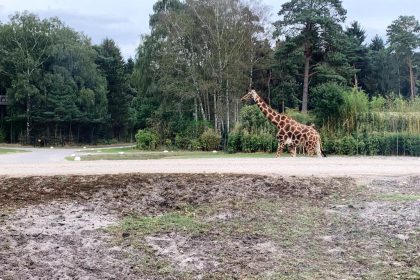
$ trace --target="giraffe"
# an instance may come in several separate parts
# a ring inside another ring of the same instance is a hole
[[[301,145],[303,145],[305,151],[311,156],[316,155],[319,157],[326,156],[321,148],[321,141],[319,133],[315,129],[313,125],[308,126],[300,123],[289,117],[274,110],[259,96],[255,90],[251,90],[246,95],[241,98],[242,101],[254,100],[259,108],[269,121],[275,125],[278,129],[276,136],[278,143],[276,157],[279,157],[282,153],[286,145],[288,145],[288,149],[292,156],[296,157],[296,148]]]

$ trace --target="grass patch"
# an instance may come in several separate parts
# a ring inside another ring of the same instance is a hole
[[[415,201],[420,200],[420,195],[418,194],[406,194],[396,193],[394,194],[388,194],[380,195],[379,198],[383,200],[390,201]]]
[[[117,152],[108,153],[103,150],[99,153],[88,151],[85,152],[91,152],[91,154],[80,154],[81,160],[85,161],[104,160],[139,160],[162,159],[185,159],[208,158],[274,158],[275,154],[273,153],[238,153],[234,154],[222,152],[212,153],[214,152],[193,152],[187,151],[165,152],[150,152],[134,150],[130,150],[126,153],[123,149]],[[66,157],[67,160],[74,160],[74,157]]]
[[[205,232],[208,228],[207,224],[198,220],[192,215],[180,212],[169,212],[171,213],[166,213],[156,216],[148,216],[140,217],[130,216],[124,219],[116,229],[118,231],[130,233],[142,236],[168,232],[185,232],[193,235]]]
[[[101,148],[90,148],[78,150],[78,152],[82,152],[101,153],[107,153],[113,154],[122,152],[127,153],[134,152],[138,152],[138,150],[134,148],[136,147],[134,146],[127,146],[123,147],[119,147]]]
[[[4,148],[0,148],[0,155],[3,154],[19,153],[20,153],[29,152],[25,150],[14,149]]]

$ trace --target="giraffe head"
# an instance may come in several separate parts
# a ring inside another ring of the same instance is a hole
[[[256,91],[254,90],[250,90],[248,93],[241,98],[241,101],[245,101],[248,102],[252,100],[256,100],[255,99],[257,95]]]

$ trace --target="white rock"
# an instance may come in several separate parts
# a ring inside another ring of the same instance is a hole
[[[213,153],[217,153],[217,151],[215,150],[213,150]]]
[[[51,146],[50,149],[53,149],[55,147]]]
[[[84,146],[83,149],[86,149],[86,146]]]
[[[168,153],[168,150],[165,150],[162,152],[167,153]]]
[[[73,154],[71,154],[71,157],[75,157],[76,156],[73,152]]]
[[[408,235],[400,234],[396,234],[395,237],[399,239],[404,241],[409,239],[409,236]]]
[[[121,155],[123,154],[126,153],[122,151],[117,153]]]
[[[81,160],[80,156],[76,156],[74,159],[74,161],[81,161]]]

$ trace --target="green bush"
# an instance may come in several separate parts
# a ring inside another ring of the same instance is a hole
[[[230,153],[236,153],[242,151],[242,133],[239,131],[234,131],[230,133],[228,137],[227,152]]]
[[[286,115],[303,124],[308,125],[309,125],[316,122],[316,116],[310,113],[311,112],[306,113],[302,113],[297,109],[291,109],[287,108],[285,114],[286,112]]]
[[[420,156],[420,135],[403,133],[373,133],[369,134],[350,135],[339,138],[331,138],[324,136],[322,139],[324,151],[328,154],[351,155],[395,155]]]
[[[137,148],[143,150],[155,150],[157,147],[159,139],[156,133],[153,132],[148,130],[140,130],[136,133],[135,137],[137,145]]]
[[[264,115],[260,110],[257,105],[247,105],[242,108],[240,112],[241,121],[242,123],[242,127],[250,132],[258,131],[262,130],[273,131],[275,127],[271,123]]]
[[[186,150],[191,150],[196,151],[201,149],[201,147],[200,140],[198,139],[189,137],[182,134],[179,134],[175,136],[175,146],[177,149]]]
[[[191,139],[190,142],[189,150],[191,150],[196,151],[201,150],[201,144],[199,139]]]
[[[201,146],[203,150],[208,151],[212,150],[216,150],[218,149],[220,144],[221,138],[220,134],[219,134],[212,129],[209,128],[206,130],[200,135],[199,140]]]
[[[313,110],[317,118],[318,123],[321,124],[331,119],[337,119],[340,115],[340,108],[344,102],[343,95],[346,90],[347,89],[335,83],[325,83],[315,87],[315,88],[311,90],[311,98],[310,102],[315,109]]]
[[[227,151],[231,153],[240,152],[274,152],[277,148],[277,141],[275,137],[270,133],[266,132],[250,133],[246,130],[236,131],[229,134]]]
[[[178,133],[175,137],[175,144],[176,148],[183,150],[188,150],[190,145],[190,137],[179,134]]]
[[[369,102],[369,106],[372,112],[373,111],[380,112],[384,110],[385,110],[387,101],[384,97],[380,96],[376,97],[372,97],[371,101]]]

